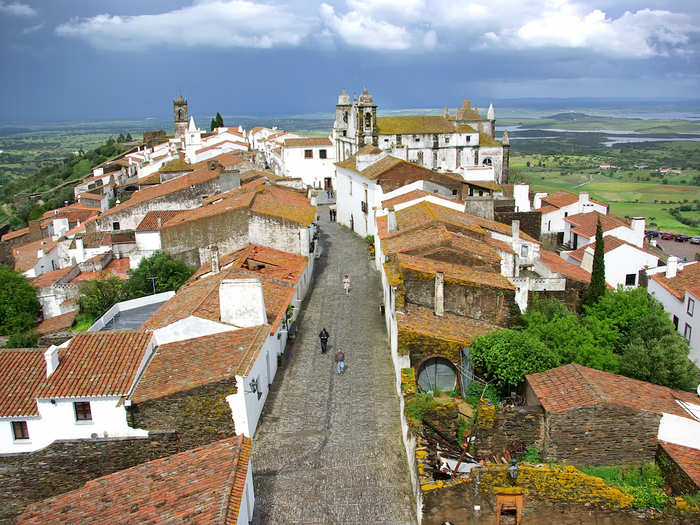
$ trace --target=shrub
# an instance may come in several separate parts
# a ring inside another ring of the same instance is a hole
[[[667,505],[668,499],[664,492],[664,482],[662,474],[658,466],[654,464],[644,464],[635,466],[625,467],[606,466],[588,467],[579,469],[587,474],[601,478],[607,483],[618,488],[634,498],[632,506],[637,509],[652,507],[660,509]]]
[[[541,453],[539,449],[533,445],[527,445],[526,450],[524,454],[521,459],[521,461],[531,463],[541,463]]]
[[[407,399],[405,405],[405,412],[409,422],[414,425],[420,425],[425,414],[436,406],[438,403],[431,393],[419,393]]]
[[[492,385],[487,385],[485,389],[483,385],[473,381],[467,386],[465,401],[476,408],[481,397],[488,399],[495,407],[500,408],[501,404],[498,393]]]
[[[37,347],[38,334],[35,330],[31,330],[31,331],[19,333],[12,334],[9,338],[6,344],[6,348],[32,348]]]

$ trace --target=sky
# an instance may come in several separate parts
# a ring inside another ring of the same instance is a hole
[[[179,91],[188,99],[191,114],[210,115],[218,111],[225,115],[286,115],[332,112],[341,88],[359,94],[365,84],[381,109],[456,107],[467,97],[483,108],[494,100],[530,97],[559,98],[584,97],[659,100],[700,98],[700,0],[635,1],[627,0],[268,0],[0,0],[0,122],[165,117]]]

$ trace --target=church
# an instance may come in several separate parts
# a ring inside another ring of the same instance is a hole
[[[344,88],[338,98],[333,133],[337,161],[342,162],[357,152],[362,146],[370,144],[388,152],[392,156],[415,163],[429,169],[459,173],[466,180],[492,180],[498,183],[507,183],[509,162],[509,139],[506,131],[502,141],[495,140],[495,114],[492,104],[488,110],[486,118],[482,117],[477,107],[472,107],[469,100],[465,100],[462,106],[452,115],[446,107],[444,114],[435,116],[428,115],[377,117],[377,106],[365,86],[359,97],[352,99]]]

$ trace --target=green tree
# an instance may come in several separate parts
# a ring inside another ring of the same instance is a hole
[[[495,385],[506,392],[511,388],[519,386],[524,380],[525,375],[551,369],[559,365],[557,354],[548,348],[534,335],[527,332],[507,329],[492,332],[485,335],[476,337],[472,342],[470,350],[471,359],[474,366],[482,369],[487,378],[494,381]]]
[[[180,261],[175,260],[168,254],[161,252],[157,252],[150,257],[142,259],[137,268],[128,272],[130,276],[127,285],[130,297],[139,297],[152,294],[155,282],[155,292],[159,293],[178,289],[183,284],[191,277],[195,269]],[[154,282],[149,278],[155,278]]]
[[[218,111],[215,118],[216,126],[217,127],[224,127],[224,122],[222,117],[220,113]]]
[[[125,287],[123,281],[116,277],[105,280],[99,280],[87,281],[81,285],[81,294],[79,300],[80,310],[81,314],[96,319],[103,315],[109,308],[121,300],[125,299]]]
[[[585,294],[584,303],[590,305],[596,303],[606,290],[604,253],[604,244],[602,227],[599,218],[596,229],[596,244],[594,253],[591,280],[590,284]]]
[[[21,334],[32,330],[41,311],[41,307],[36,295],[36,290],[23,275],[12,270],[7,266],[0,266],[0,335],[6,335]]]
[[[217,124],[216,119],[212,119],[210,123],[210,131],[214,131],[217,126]]]
[[[39,335],[35,329],[31,329],[30,331],[12,334],[9,338],[5,346],[7,348],[32,348],[37,346]]]

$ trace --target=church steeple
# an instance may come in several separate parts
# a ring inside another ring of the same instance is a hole
[[[188,122],[188,105],[187,100],[184,99],[181,93],[179,93],[177,98],[173,100],[174,121],[175,137],[180,137],[184,136],[187,130]]]

